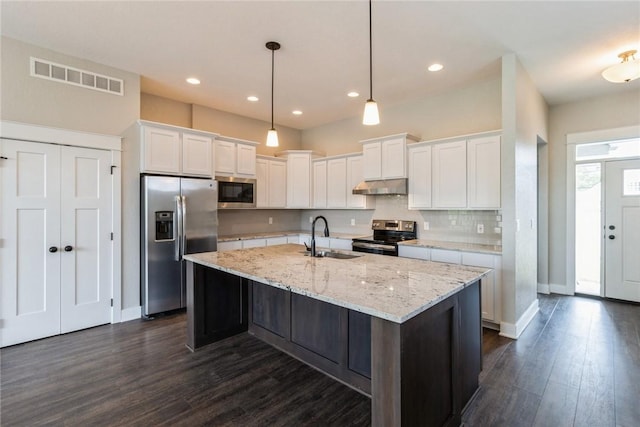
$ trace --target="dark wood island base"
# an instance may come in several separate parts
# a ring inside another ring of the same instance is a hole
[[[480,279],[401,324],[302,295],[288,290],[257,282],[189,261],[187,267],[187,345],[191,350],[245,331],[371,397],[372,398],[372,426],[460,426],[462,410],[477,389],[482,360],[480,293]]]

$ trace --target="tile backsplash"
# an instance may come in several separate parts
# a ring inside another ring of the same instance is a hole
[[[376,196],[376,208],[372,210],[288,210],[284,209],[262,210],[219,210],[219,232],[221,236],[247,233],[296,230],[311,230],[310,219],[320,215],[326,216],[331,232],[367,235],[371,234],[371,219],[399,219],[416,221],[418,238],[432,240],[493,245],[502,245],[501,226],[501,212],[496,210],[484,211],[451,210],[447,211],[419,211],[407,209],[408,203],[407,196]],[[428,222],[429,230],[424,229],[424,222]],[[479,225],[483,232],[479,233]],[[273,220],[269,225],[269,218]]]

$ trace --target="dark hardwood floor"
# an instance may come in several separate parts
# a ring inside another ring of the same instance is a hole
[[[191,353],[185,347],[185,315],[179,314],[148,321],[136,321],[104,326],[0,350],[0,426],[66,425],[75,426],[199,425],[232,426],[370,425],[370,403],[369,399],[246,334],[240,335]],[[484,331],[484,368],[480,378],[481,388],[463,415],[464,426],[584,426],[640,426],[640,306],[585,298],[540,295],[540,312],[517,342],[506,339],[489,330]]]

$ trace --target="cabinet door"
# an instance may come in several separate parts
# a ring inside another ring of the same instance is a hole
[[[317,161],[313,161],[313,207],[318,208],[327,208],[327,160],[319,160]]]
[[[466,207],[467,198],[466,193],[467,180],[466,173],[466,140],[433,145],[432,151],[433,159],[433,173],[432,177],[433,181],[433,207],[438,208],[462,208]]]
[[[269,161],[265,159],[256,159],[256,207],[258,208],[269,207]]]
[[[332,159],[327,162],[327,208],[346,208],[346,189],[347,185],[346,172],[346,158],[342,158],[338,159]]]
[[[256,173],[256,150],[255,146],[242,144],[237,144],[237,154],[236,174],[244,176],[254,177]]]
[[[345,310],[336,305],[314,299],[293,293],[291,293],[291,341],[319,355],[336,363],[341,361],[343,349],[343,316]]]
[[[490,268],[495,269],[481,280],[481,296],[482,318],[491,321],[499,321],[496,317],[496,298],[499,291],[496,287],[497,282],[496,278],[499,274],[500,257],[488,254],[468,253],[462,253],[462,264],[470,266]]]
[[[215,170],[216,174],[229,176],[234,174],[236,161],[236,144],[228,141],[217,141],[215,143]]]
[[[281,236],[283,237],[277,237],[267,238],[266,241],[266,245],[269,246],[279,245],[288,243],[288,240],[286,236]]]
[[[275,208],[282,208],[286,207],[286,188],[287,183],[286,162],[280,161],[276,161],[270,160],[268,166],[269,184],[268,188],[269,198],[268,206]]]
[[[207,137],[188,133],[182,133],[182,174],[211,177],[212,175],[212,164],[213,158],[212,139]]]
[[[250,239],[246,240],[242,240],[242,248],[245,249],[259,247],[263,247],[267,245],[266,240],[267,239]]]
[[[382,142],[373,142],[371,143],[367,143],[363,145],[363,172],[364,180],[381,179],[382,177]]]
[[[432,161],[432,147],[428,145],[408,149],[409,163],[409,175],[408,184],[409,188],[408,201],[408,205],[409,209],[415,209],[430,208],[432,205],[431,201],[432,195],[432,181],[431,177]]]
[[[350,250],[352,250],[352,240],[346,239],[334,238],[330,238],[330,240],[329,244],[331,249]]]
[[[352,189],[364,179],[363,174],[363,156],[347,157],[347,186],[346,190],[347,194],[347,208],[366,208],[369,201],[365,195],[352,194]]]
[[[289,300],[289,291],[262,284],[253,281],[250,288],[252,293],[251,316],[252,323],[284,338],[289,338],[290,333]]]
[[[292,154],[287,157],[287,207],[294,208],[309,208],[311,205],[311,181],[310,177],[311,171],[311,163],[309,154]]]
[[[396,138],[388,140],[382,142],[381,168],[382,178],[406,178],[406,143],[404,138]]]
[[[474,139],[470,139],[467,143],[467,162],[468,176],[467,180],[468,200],[468,207],[481,209],[492,208],[499,209],[501,205],[501,169],[500,146],[500,136],[491,136]]]
[[[0,346],[6,346],[54,335],[60,333],[60,260],[63,253],[60,246],[60,147],[54,145],[1,139],[3,159],[0,166],[1,182],[1,216],[2,254],[0,262],[2,331],[0,335]]]
[[[144,135],[142,145],[142,170],[145,172],[152,172],[178,174],[181,172],[181,153],[182,155],[180,136],[179,132],[165,129],[144,126],[143,131]]]
[[[418,259],[427,260],[431,260],[430,253],[430,249],[428,248],[414,246],[398,245],[398,256],[402,257]]]

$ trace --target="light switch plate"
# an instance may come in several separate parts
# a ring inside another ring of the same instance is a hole
[[[273,224],[273,219],[274,218],[270,217],[268,218],[268,222],[270,225]]]
[[[483,234],[484,232],[484,225],[480,223],[478,224],[477,225],[477,233],[479,234]]]
[[[356,225],[355,223],[355,219],[351,219],[350,224],[352,225],[350,226],[354,226]]]
[[[423,224],[423,229],[426,231],[428,231],[430,227],[428,220],[427,222],[426,220]]]

